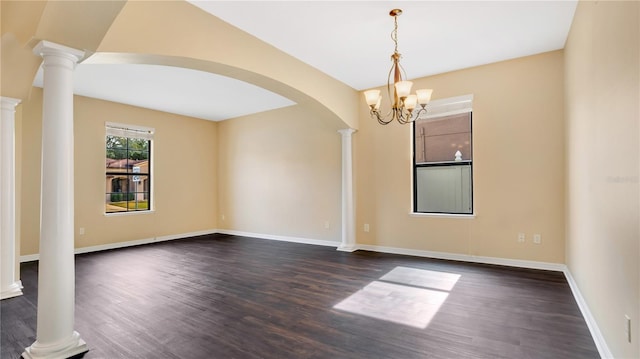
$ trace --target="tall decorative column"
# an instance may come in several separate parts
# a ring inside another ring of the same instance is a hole
[[[15,177],[15,108],[21,100],[1,96],[0,135],[0,250],[0,299],[10,298],[22,295],[22,284],[16,276],[16,255],[15,250],[16,234]]]
[[[356,130],[350,128],[337,131],[342,135],[342,237],[340,246],[337,249],[341,251],[346,251],[351,252],[356,250],[355,235],[355,212],[354,203],[353,180],[353,168],[352,135]]]
[[[68,358],[88,351],[86,344],[74,329],[75,284],[74,241],[74,148],[73,125],[73,72],[76,64],[83,57],[84,52],[42,40],[34,49],[34,53],[43,57],[44,82],[43,89],[42,146],[41,202],[41,217],[38,284],[37,329],[36,340],[22,355],[25,359],[36,358]]]

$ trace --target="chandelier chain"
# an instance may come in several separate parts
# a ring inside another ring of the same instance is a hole
[[[397,16],[394,16],[394,29],[391,34],[391,37],[395,44],[394,53],[398,53],[398,21]]]

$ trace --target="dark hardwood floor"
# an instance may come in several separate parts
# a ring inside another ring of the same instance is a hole
[[[598,352],[562,273],[447,261],[361,251],[346,254],[334,248],[221,235],[211,235],[122,249],[76,255],[76,329],[91,349],[83,358],[349,358],[598,358]],[[461,275],[427,328],[422,329],[334,309],[336,304],[399,266]],[[25,295],[1,301],[1,359],[15,359],[36,339],[37,261],[20,265]]]

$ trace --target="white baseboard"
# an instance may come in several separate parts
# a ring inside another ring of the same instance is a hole
[[[373,245],[357,244],[357,249],[386,253],[432,258],[477,263],[498,265],[525,268],[556,271],[563,271],[567,268],[564,264],[523,260],[478,256],[451,253],[430,251],[391,247]]]
[[[291,242],[297,243],[337,247],[340,245],[340,242],[336,241],[321,240],[315,239],[296,237],[264,234],[222,229],[218,229],[217,233],[240,236],[262,239]]]
[[[128,247],[165,241],[166,241],[191,237],[217,233],[217,230],[213,229],[211,230],[207,230],[171,235],[153,237],[144,239],[121,242],[92,246],[76,248],[74,251],[75,254],[79,254]],[[20,262],[27,262],[39,260],[39,254],[33,254],[31,255],[25,255],[20,257]]]
[[[599,353],[602,359],[614,358],[593,316],[590,311],[586,302],[580,291],[578,286],[568,268],[563,271],[568,282],[580,310],[586,322]]]

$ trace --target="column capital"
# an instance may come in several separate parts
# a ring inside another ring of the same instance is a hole
[[[1,108],[4,110],[8,110],[12,111],[16,109],[15,108],[21,101],[22,100],[18,99],[7,97],[1,96],[3,97],[0,97]]]
[[[62,56],[67,58],[71,60],[75,63],[79,61],[84,57],[85,53],[84,51],[75,49],[48,41],[42,40],[35,46],[33,50],[34,54],[44,57],[51,55],[56,56]]]
[[[355,133],[357,130],[350,128],[345,128],[347,129],[342,129],[338,130],[339,134],[340,132],[342,136],[351,136],[351,134]]]

